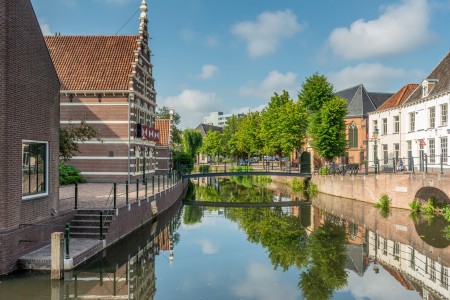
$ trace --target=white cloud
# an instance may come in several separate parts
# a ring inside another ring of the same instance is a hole
[[[364,19],[360,19],[351,24],[349,28],[337,28],[333,30],[329,37],[329,45],[335,54],[347,59],[359,59],[394,54],[398,54],[415,48],[429,41],[432,34],[428,31],[429,15],[429,7],[426,0],[402,0],[400,4],[393,4],[382,8],[382,13],[378,19],[366,21]]]
[[[195,128],[199,124],[203,122],[203,116],[209,115],[210,111],[217,111],[220,101],[215,93],[210,93],[197,90],[185,89],[178,95],[168,97],[162,100],[161,106],[172,106],[175,111],[179,113],[181,118],[180,127],[181,129],[188,128]]]
[[[264,98],[261,100],[268,101],[272,95],[273,96],[274,92],[280,93],[284,90],[288,91],[291,97],[296,96],[298,84],[297,79],[297,74],[292,72],[288,72],[284,74],[275,70],[270,72],[266,78],[260,83],[251,83],[244,86],[240,88],[239,93],[242,96],[251,96],[253,97]]]
[[[255,111],[261,112],[266,106],[266,104],[262,104],[262,105],[255,107],[252,108],[247,106],[248,107],[232,108],[230,111],[231,114],[236,114],[234,115],[241,114],[246,114],[250,111],[253,112],[257,112]]]
[[[194,40],[194,36],[195,36],[194,32],[188,29],[182,29],[180,33],[181,38],[186,42],[190,42]]]
[[[202,253],[204,254],[208,254],[208,255],[217,253],[218,251],[218,246],[213,243],[212,241],[208,240],[199,240],[195,242],[200,245],[202,248]]]
[[[52,35],[52,32],[51,32],[49,24],[47,23],[45,19],[39,19],[39,24],[43,35]]]
[[[205,80],[212,78],[212,77],[218,73],[218,67],[214,65],[207,64],[202,66],[202,70],[200,74],[199,73],[198,78]]]
[[[282,299],[297,299],[299,293],[296,286],[282,280],[278,274],[274,272],[272,267],[258,263],[250,263],[247,269],[247,277],[239,282],[237,285],[232,287],[232,293],[241,299],[259,299],[263,300]]]
[[[251,57],[258,57],[275,52],[279,46],[281,40],[292,36],[304,27],[298,23],[295,15],[291,11],[287,10],[286,11],[268,12],[261,13],[258,17],[256,21],[246,21],[236,24],[232,28],[232,33],[237,36],[243,39],[247,42],[247,51]]]
[[[210,35],[206,37],[204,42],[205,46],[206,46],[210,48],[214,48],[218,46],[219,44],[218,38],[217,37],[213,35]]]
[[[401,82],[403,84],[419,82],[423,76],[423,72],[416,70],[407,70],[399,68],[388,67],[378,63],[369,64],[365,62],[354,67],[347,67],[337,72],[330,72],[327,76],[328,80],[332,83],[337,91],[351,87],[362,83],[369,91],[392,92],[397,92],[389,89],[393,87],[398,88],[402,87],[396,83]]]

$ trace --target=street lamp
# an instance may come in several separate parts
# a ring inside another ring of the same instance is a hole
[[[374,153],[375,169],[375,174],[378,174],[378,162],[377,145],[378,147],[377,143],[379,131],[378,128],[376,128],[373,133],[373,138],[375,145]]]

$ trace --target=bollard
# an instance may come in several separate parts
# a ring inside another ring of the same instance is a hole
[[[117,186],[115,182],[113,185],[114,192],[113,199],[114,203],[113,204],[113,208],[116,209],[117,207]]]
[[[393,158],[393,173],[396,173],[396,158]]]
[[[136,182],[136,201],[138,201],[139,197],[139,179],[137,179]]]
[[[160,192],[160,175],[158,175],[158,192]]]
[[[442,175],[443,173],[443,158],[441,154],[440,159],[440,169]]]
[[[155,191],[155,187],[154,176],[152,176],[152,195],[154,195]]]
[[[75,199],[75,208],[74,208],[76,211],[78,204],[77,206],[78,200],[78,183],[75,183],[75,197],[74,195]]]
[[[428,165],[427,158],[427,154],[424,155],[425,163],[425,173],[428,173],[428,168],[427,170]]]
[[[167,176],[163,175],[162,180],[163,190],[165,190],[165,177]]]
[[[126,181],[126,204],[127,206],[129,202],[128,199],[129,185],[128,181]]]
[[[145,198],[147,199],[147,179],[144,179],[145,194]]]

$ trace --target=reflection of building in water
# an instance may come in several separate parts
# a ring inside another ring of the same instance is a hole
[[[204,187],[210,185],[216,187],[214,188],[219,188],[219,180],[221,180],[217,177],[201,177],[197,178],[193,178],[192,180],[195,185]]]
[[[441,263],[440,257],[434,257],[433,253],[433,249],[430,245],[429,253],[423,253],[416,250],[411,246],[388,239],[374,232],[369,232],[368,245],[370,257],[375,259],[384,265],[399,271],[410,280],[417,290],[423,295],[424,299],[450,299],[449,284],[448,273],[449,275],[449,268]]]

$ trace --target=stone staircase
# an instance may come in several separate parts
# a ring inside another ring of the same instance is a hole
[[[79,209],[74,217],[70,222],[70,238],[77,238],[100,239],[100,216],[102,212],[103,235],[107,234],[111,222],[115,214],[115,210],[105,210],[97,209],[99,210],[89,209],[91,210],[83,209]]]

